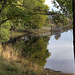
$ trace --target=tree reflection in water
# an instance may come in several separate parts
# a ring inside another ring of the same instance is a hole
[[[17,41],[14,43],[14,49],[15,47],[17,51],[18,50],[20,54],[24,57],[28,59],[34,63],[35,63],[43,67],[44,67],[44,66],[46,63],[46,57],[47,59],[50,55],[50,54],[47,49],[47,43],[49,39],[48,37],[36,37],[35,39],[35,37],[29,40],[25,40]]]

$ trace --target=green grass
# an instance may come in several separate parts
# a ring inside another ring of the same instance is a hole
[[[61,72],[57,72],[52,70],[49,70],[49,69],[44,69],[38,65],[34,64],[30,61],[27,59],[20,56],[20,57],[19,56],[18,57],[16,55],[14,55],[14,52],[17,52],[11,47],[11,45],[8,46],[6,46],[6,50],[4,50],[2,51],[3,52],[3,55],[0,53],[1,55],[0,55],[0,75],[72,75],[72,74],[66,74]],[[14,56],[12,56],[12,59],[10,53],[12,51],[13,52],[12,55],[14,55]],[[9,55],[9,57],[7,57]],[[14,59],[15,57],[16,59]],[[13,50],[14,50],[14,51]],[[0,51],[1,52],[1,51]],[[18,53],[17,53],[18,54]]]

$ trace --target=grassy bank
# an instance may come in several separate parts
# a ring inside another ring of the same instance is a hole
[[[26,60],[22,61],[18,60],[14,61],[7,60],[3,58],[0,57],[0,75],[70,75],[72,74],[67,74],[59,72],[51,71],[53,70],[44,69],[35,64],[33,64],[29,62]]]
[[[14,47],[13,49],[11,45],[11,44],[4,47],[6,48],[2,48],[1,44],[0,47],[0,75],[73,75],[71,74],[66,74],[61,72],[55,71],[48,69],[44,69],[38,65],[37,65],[34,63],[33,63],[26,58],[24,58],[19,54],[20,53],[15,50],[14,51]]]

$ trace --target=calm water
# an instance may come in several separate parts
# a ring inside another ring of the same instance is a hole
[[[60,71],[68,73],[75,73],[75,66],[74,57],[73,44],[73,35],[72,31],[69,30],[68,32],[65,32],[61,34],[61,37],[57,40],[55,39],[55,35],[51,36],[47,46],[47,48],[49,51],[50,53],[51,51],[51,55],[47,60],[46,58],[47,62],[44,67],[45,68],[47,68],[52,69],[56,71]]]
[[[32,63],[35,63],[45,68],[47,68],[57,71],[61,71],[67,73],[74,73],[75,75],[75,65],[74,58],[73,43],[73,33],[72,29],[70,30],[67,29],[69,28],[62,28],[62,32],[60,28],[56,28],[54,29],[55,31],[53,32],[38,34],[33,35],[35,34],[33,34],[22,36],[14,38],[15,39],[11,38],[8,42],[8,44],[12,43],[12,46],[16,49],[20,51],[20,49],[22,53],[23,51],[22,55],[23,57],[28,59],[29,60],[34,62]]]

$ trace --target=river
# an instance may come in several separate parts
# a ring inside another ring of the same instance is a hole
[[[56,39],[55,35],[53,35],[51,36],[49,41],[48,42],[47,48],[49,51],[50,53],[51,51],[51,56],[45,60],[47,60],[47,62],[44,67],[44,68],[48,68],[56,71],[61,71],[67,73],[74,73],[75,75],[75,62],[74,57],[73,44],[73,33],[72,32],[74,31],[70,31],[69,29],[69,31],[61,33],[60,38]]]
[[[8,42],[8,46],[11,42],[12,43],[12,47],[18,50],[19,51],[24,52],[22,53],[20,54],[25,58],[26,58],[30,61],[31,61],[36,64],[40,65],[42,67],[50,69],[57,71],[60,71],[66,73],[71,73],[75,74],[75,62],[74,58],[73,43],[73,32],[72,28],[58,28],[60,27],[56,28],[47,33],[37,34],[33,35],[35,34],[29,34],[22,36],[17,37],[15,38],[11,38]]]

